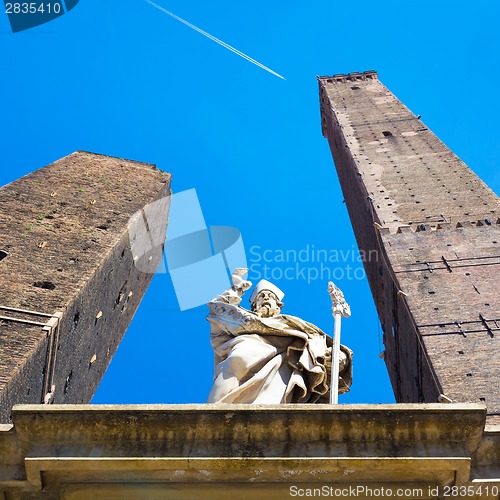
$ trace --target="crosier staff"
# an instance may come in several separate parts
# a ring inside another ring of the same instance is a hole
[[[338,396],[340,353],[340,339],[341,321],[342,317],[347,318],[351,316],[350,308],[346,301],[342,292],[339,288],[335,286],[333,282],[328,282],[328,292],[330,295],[332,302],[332,314],[334,318],[334,332],[332,354],[331,381],[330,386],[330,404],[338,404]]]

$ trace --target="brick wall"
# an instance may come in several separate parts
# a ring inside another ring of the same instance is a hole
[[[131,217],[148,204],[170,193],[170,175],[158,170],[152,165],[78,151],[0,189],[0,250],[5,257],[0,260],[0,306],[26,310],[51,315],[56,311],[62,312],[57,339],[55,330],[51,336],[41,326],[9,321],[0,321],[0,421],[7,421],[13,403],[41,403],[48,383],[56,384],[55,403],[85,403],[89,402],[142,298],[153,274],[138,271],[137,259],[147,259],[149,269],[154,270],[161,260],[162,248],[157,246],[142,256],[132,255],[128,227]],[[21,313],[3,309],[0,315],[42,323],[48,321],[47,317]],[[164,213],[164,219],[159,223],[166,226],[168,213]]]
[[[377,257],[364,263],[384,332],[385,359],[397,400],[401,402],[435,402],[441,393],[455,401],[484,402],[488,408],[490,422],[500,421],[500,365],[497,360],[500,317],[497,283],[500,272],[500,200],[492,191],[380,82],[375,71],[319,78],[322,123],[323,133],[328,139],[359,247],[367,253],[375,249]]]

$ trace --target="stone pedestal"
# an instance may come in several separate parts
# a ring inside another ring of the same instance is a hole
[[[90,406],[84,405],[18,406],[13,409],[13,426],[4,426],[0,432],[0,487],[7,499],[38,498],[86,499],[90,498],[125,499],[257,498],[270,499],[307,496],[307,490],[317,490],[326,493],[349,489],[357,492],[356,498],[373,497],[368,490],[402,490],[408,493],[399,498],[435,498],[435,488],[478,485],[500,486],[500,429],[484,429],[486,410],[478,405],[431,405],[180,405]]]

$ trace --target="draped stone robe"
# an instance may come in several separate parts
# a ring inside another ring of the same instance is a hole
[[[208,304],[210,312],[207,318],[211,325],[211,342],[215,355],[215,366],[214,383],[208,398],[208,403],[248,403],[263,404],[286,403],[328,403],[331,365],[331,359],[326,360],[326,349],[332,345],[332,339],[314,325],[296,317],[282,314],[264,319],[253,312],[225,302],[219,297]],[[349,391],[352,378],[352,353],[346,346],[341,346],[341,373],[339,379],[339,394]]]

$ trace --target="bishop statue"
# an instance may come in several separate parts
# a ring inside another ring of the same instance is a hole
[[[253,285],[244,279],[247,269],[239,268],[233,272],[233,286],[208,303],[210,311],[207,318],[211,326],[211,342],[215,356],[214,382],[208,398],[208,403],[243,403],[266,404],[293,403],[328,403],[331,382],[332,352],[332,339],[316,326],[295,316],[281,314],[284,294],[278,287],[266,280],[261,280],[255,287],[250,297],[251,311],[240,306],[243,294]],[[341,344],[339,359],[338,393],[349,392],[352,378],[352,351]]]

